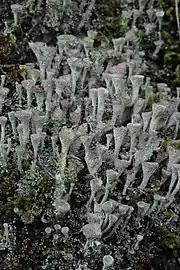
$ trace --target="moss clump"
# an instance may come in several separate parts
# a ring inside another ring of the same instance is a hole
[[[121,20],[121,19],[116,18],[107,16],[106,18],[105,16],[104,27],[113,34],[113,37],[117,37],[124,36],[125,32],[126,34],[127,29],[125,25]]]
[[[18,72],[21,77],[26,77],[28,73],[28,68],[24,67],[22,67]]]
[[[17,40],[16,35],[12,34],[14,33],[9,33],[5,36],[0,36],[0,73],[2,74],[6,74],[7,76],[6,83],[11,85],[14,86],[16,82],[19,82],[19,84],[22,80],[22,78],[25,73],[25,71],[27,75],[27,71],[23,69],[19,69],[19,68],[15,63],[14,65],[14,61],[16,57],[13,58],[13,56],[17,53],[18,55],[17,43],[16,45]]]
[[[140,249],[138,255],[138,263],[135,268],[136,270],[149,269],[159,270],[170,269],[178,269],[176,260],[179,256],[178,255],[180,251],[180,235],[178,230],[174,232],[172,232],[166,228],[166,227],[155,224],[153,224],[151,228],[149,228],[148,232],[148,236],[143,247],[143,250]],[[167,211],[166,216],[168,217],[171,215]]]
[[[159,227],[155,229],[156,241],[157,246],[158,246],[162,249],[166,250],[168,249],[180,252],[180,234],[178,233],[174,233],[169,231],[167,228],[163,227]]]
[[[171,145],[172,144],[172,140],[164,140],[163,144],[163,148],[165,148],[166,149],[168,145]]]
[[[44,206],[51,202],[51,200],[53,192],[53,184],[51,180],[44,175],[39,171],[33,171],[31,169],[26,171],[23,177],[19,180],[16,192],[13,200],[14,208],[15,212],[22,217],[32,217],[39,216],[42,212]]]
[[[177,142],[173,143],[173,145],[176,149],[180,149],[180,142]]]
[[[127,27],[123,21],[122,20],[120,14],[121,12],[119,7],[116,2],[112,3],[110,4],[112,5],[105,3],[97,3],[95,7],[96,7],[96,12],[101,20],[101,27],[100,31],[104,34],[111,37],[116,38],[121,37],[119,36],[124,36],[127,31]]]
[[[171,80],[169,79],[173,80],[173,85],[175,86],[179,86],[180,84],[180,75],[177,69],[178,65],[180,61],[180,55],[179,38],[177,28],[177,24],[175,10],[175,2],[171,0],[165,1],[166,0],[161,0],[161,4],[164,11],[165,11],[165,15],[163,19],[162,40],[163,38],[164,44],[162,50],[163,56],[164,54],[164,59],[163,63],[166,71],[166,76],[169,72],[168,81]]]
[[[148,102],[148,106],[152,106],[155,102],[156,104],[158,100],[158,93],[155,93],[153,91],[149,97]]]
[[[131,89],[126,87],[124,90],[124,91],[129,97],[132,93],[132,90]]]
[[[166,150],[169,145],[172,146],[177,149],[180,149],[180,142],[178,141],[174,141],[170,139],[166,139],[168,140],[164,140],[162,147]]]
[[[12,49],[14,44],[16,43],[16,36],[13,34],[9,33],[9,34],[6,35],[8,36],[0,36],[0,62],[2,65],[5,61],[6,64],[6,59],[11,52]]]

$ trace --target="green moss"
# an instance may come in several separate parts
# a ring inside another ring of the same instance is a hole
[[[171,217],[172,216],[172,212],[167,210],[167,211],[164,212],[164,215],[167,217]]]
[[[125,24],[121,20],[114,17],[110,17],[108,15],[105,19],[104,23],[104,27],[105,27],[111,32],[113,37],[117,37],[124,36],[127,30],[127,28]]]
[[[14,66],[13,66],[7,70],[7,83],[10,83],[11,85],[15,86],[16,82],[20,83],[22,81],[22,77],[20,73],[20,70],[18,69]]]
[[[169,1],[161,0],[161,4],[164,11],[165,11],[165,15],[163,19],[162,38],[164,42],[164,44],[162,48],[162,52],[164,56],[164,66],[166,70],[166,74],[169,73],[168,79],[173,81],[173,86],[178,86],[180,85],[180,81],[179,74],[176,73],[176,69],[180,60],[180,55],[179,38],[177,32],[177,24],[175,10],[175,2],[170,0]]]
[[[163,145],[164,148],[166,149],[168,145],[171,145],[172,144],[172,140],[164,140]]]
[[[2,69],[2,73],[6,73],[7,76],[6,81],[7,83],[12,85],[14,86],[16,82],[21,82],[22,80],[23,75],[25,72],[26,71],[21,69],[21,70],[17,68],[15,64],[6,64],[11,62],[10,57],[13,61],[13,56],[16,52],[17,53],[16,43],[17,39],[15,35],[12,33],[7,34],[7,36],[1,36],[0,39],[0,72]]]
[[[14,207],[17,207],[19,209],[23,209],[28,202],[28,205],[30,201],[31,203],[31,198],[32,200],[31,196],[20,196],[16,198],[13,203],[14,203]]]
[[[159,191],[161,187],[157,186],[154,187],[148,190],[151,192],[155,193]]]
[[[175,142],[177,143],[173,143],[174,147],[178,149],[180,149],[180,142]]]
[[[15,35],[11,33],[10,33],[6,36],[1,36],[0,39],[0,59],[1,64],[4,62],[6,62],[6,59],[11,52],[12,49],[14,44],[16,43],[16,39],[17,40]]]
[[[164,56],[165,58],[165,62],[171,61],[173,56],[177,55],[176,54],[175,52],[171,51],[167,51]],[[166,41],[171,45],[172,44],[171,40]],[[170,48],[174,46],[173,45],[171,46],[170,47]]]
[[[26,77],[28,72],[28,68],[24,67],[22,67],[19,71],[19,75],[23,77]]]
[[[152,106],[152,104],[156,103],[158,100],[158,93],[155,93],[153,91],[149,97],[148,102],[148,106]]]
[[[126,94],[130,96],[132,93],[131,89],[126,87],[124,90]]]
[[[38,171],[27,170],[22,178],[20,179],[18,183],[18,187],[14,196],[13,204],[14,208],[18,208],[18,214],[21,216],[36,216],[40,214],[43,208],[43,206],[51,202],[53,191],[53,182],[48,178],[40,172]]]
[[[168,140],[164,140],[161,151],[164,152],[166,152],[167,148],[169,145],[172,146],[177,149],[180,149],[180,142],[174,142],[173,140],[169,139]]]
[[[163,227],[158,227],[155,232],[157,239],[157,245],[164,249],[175,249],[180,251],[180,235],[178,233],[174,233],[170,232],[167,228]]]
[[[117,38],[121,36],[124,36],[127,31],[127,27],[121,18],[120,13],[121,12],[118,5],[116,3],[110,4],[112,5],[106,4],[96,4],[96,9],[98,13],[102,20],[102,24],[101,31],[106,35],[110,36],[114,38]]]
[[[73,183],[77,181],[77,178],[78,170],[80,166],[80,164],[78,164],[72,161],[68,161],[68,163],[63,169],[61,166],[61,161],[57,162],[57,170],[64,176],[64,180],[66,184],[68,184]]]
[[[171,7],[166,10],[166,14],[167,16],[172,18],[173,17],[173,13],[172,15],[174,8],[172,5]]]

